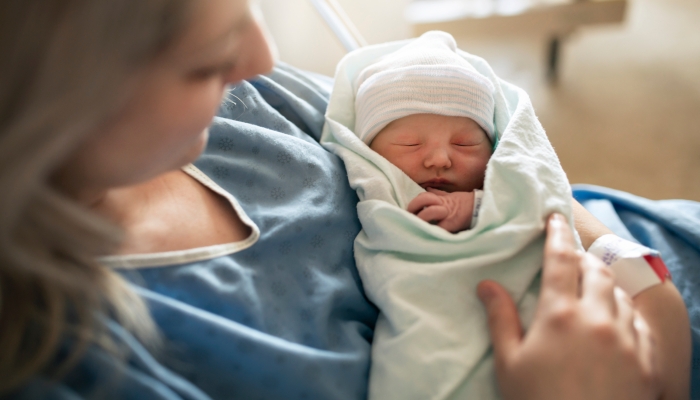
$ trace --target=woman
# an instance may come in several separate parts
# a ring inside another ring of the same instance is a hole
[[[280,83],[296,79],[291,72],[238,85],[242,104],[228,110],[250,119],[278,100],[280,118],[263,130],[231,120],[215,122],[211,132],[217,148],[199,158],[195,167],[180,168],[197,159],[207,143],[208,129],[227,85],[272,69],[272,59],[264,33],[244,0],[170,0],[103,2],[75,0],[56,2],[5,1],[0,6],[0,47],[4,60],[0,72],[0,202],[0,261],[0,389],[30,398],[45,389],[55,396],[185,398],[275,397],[300,398],[362,398],[365,392],[368,350],[375,311],[363,298],[349,252],[357,225],[352,194],[341,182],[338,162],[314,143],[313,105],[324,100],[315,93],[307,93],[311,110],[302,116],[287,109]],[[498,284],[483,282],[478,291],[489,313],[500,384],[505,398],[657,398],[667,349],[653,350],[652,339],[675,327],[635,314],[629,299],[613,290],[612,279],[597,260],[576,254],[568,227],[556,216],[550,221],[541,306],[528,334],[523,339],[512,301]],[[283,183],[294,178],[283,169],[304,165],[316,179],[289,188],[265,187],[269,203],[247,199],[270,174],[265,156],[283,166],[273,178]],[[607,231],[579,210],[577,227],[587,245]],[[133,286],[105,266],[143,266]],[[652,289],[667,303],[678,306],[672,285]],[[43,376],[64,375],[63,386],[45,388]],[[127,363],[121,364],[102,350],[126,350]],[[328,223],[328,234],[304,237],[312,227]],[[314,308],[295,311],[295,298],[311,299]],[[304,239],[312,250],[297,254],[296,239]],[[164,337],[159,339],[143,299]],[[636,308],[645,316],[645,302],[635,298]],[[245,179],[229,172],[237,168],[251,175]],[[303,220],[293,216],[307,202]],[[231,294],[228,303],[210,292]],[[287,276],[287,282],[271,282],[269,277]],[[229,140],[232,131],[244,142]],[[256,147],[260,140],[274,149]],[[271,297],[260,296],[263,287]]]

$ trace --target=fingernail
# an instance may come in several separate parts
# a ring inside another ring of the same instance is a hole
[[[554,213],[550,216],[549,221],[551,222],[558,223],[562,223],[565,221],[564,216],[558,213]]]
[[[480,284],[477,288],[477,294],[481,301],[484,303],[488,302],[494,298],[496,294],[492,287],[490,285],[486,284]]]

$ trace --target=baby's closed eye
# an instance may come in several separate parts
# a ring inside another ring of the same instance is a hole
[[[409,147],[418,146],[423,143],[421,139],[415,135],[398,135],[389,142],[393,145],[398,146],[407,146]]]
[[[463,147],[469,147],[478,145],[482,142],[460,142],[458,143],[452,143],[456,146]]]
[[[453,142],[453,145],[460,147],[469,147],[481,145],[480,144],[484,141],[480,140],[475,140],[471,141],[467,141]]]
[[[476,146],[481,144],[486,139],[484,134],[469,134],[467,135],[462,135],[452,140],[452,144],[456,146]]]
[[[417,142],[395,142],[397,143],[392,143],[393,145],[400,146],[413,147],[418,146],[421,144]]]

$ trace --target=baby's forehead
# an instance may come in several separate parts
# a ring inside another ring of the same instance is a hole
[[[386,125],[378,134],[388,131],[412,133],[422,133],[434,135],[447,135],[465,133],[480,132],[487,135],[477,122],[470,118],[461,116],[453,116],[438,114],[426,114],[413,114],[402,117],[395,120]]]

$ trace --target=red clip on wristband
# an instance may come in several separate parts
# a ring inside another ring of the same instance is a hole
[[[649,255],[645,255],[644,258],[652,269],[663,283],[667,278],[672,279],[671,273],[670,272],[660,256]]]

